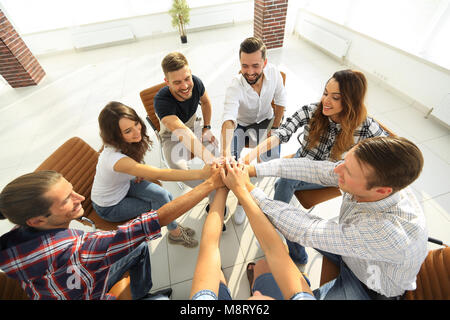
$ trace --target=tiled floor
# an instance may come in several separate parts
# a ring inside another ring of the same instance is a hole
[[[212,123],[214,133],[218,136],[225,90],[232,76],[238,72],[238,46],[243,39],[253,33],[252,24],[241,24],[232,27],[189,33],[189,44],[181,45],[177,35],[173,35],[134,42],[130,44],[76,53],[70,53],[45,57],[38,59],[48,74],[39,86],[14,90],[6,86],[0,86],[0,146],[2,151],[0,157],[0,188],[18,175],[32,171],[55,149],[70,137],[79,136],[97,150],[101,145],[97,124],[98,113],[108,101],[117,100],[134,107],[143,118],[146,114],[139,97],[140,91],[164,80],[159,61],[170,51],[181,51],[187,56],[194,74],[202,79],[211,98],[214,109]],[[411,105],[370,80],[367,102],[369,112],[395,132],[410,139],[419,145],[425,157],[425,164],[422,175],[412,186],[421,200],[427,217],[430,236],[450,242],[450,131],[431,120],[425,119],[423,114],[415,109]],[[326,80],[337,70],[347,68],[295,36],[287,36],[284,48],[268,51],[269,61],[275,64],[288,75],[286,85],[289,96],[289,104],[285,115],[291,115],[299,106],[319,100]],[[165,227],[163,237],[150,243],[154,288],[173,287],[173,299],[184,299],[188,298],[198,250],[168,244]],[[254,235],[247,220],[243,225],[235,226],[229,216],[227,223],[227,231],[223,234],[221,244],[222,263],[233,297],[237,299],[248,298],[248,284],[245,272],[246,263],[264,255],[256,245]],[[199,238],[205,215],[206,199],[178,220],[196,230]],[[306,270],[310,275],[313,289],[318,287],[322,257],[308,248],[310,258]],[[316,206],[314,213],[325,218],[335,218],[339,212],[340,198]],[[272,196],[274,179],[267,178],[257,183],[265,192]],[[147,163],[160,166],[158,145],[146,157]],[[282,156],[296,152],[296,138],[282,147]],[[176,196],[189,189],[182,190],[174,183],[168,182],[163,185]],[[7,221],[0,221],[0,235],[12,228]],[[233,213],[237,201],[234,195],[230,195],[227,204]],[[87,228],[74,221],[72,227]],[[292,204],[299,205],[294,199]]]

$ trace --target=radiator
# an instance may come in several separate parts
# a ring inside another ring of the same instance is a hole
[[[89,30],[88,28],[84,28],[81,30],[77,30],[72,33],[72,39],[74,48],[78,50],[95,48],[134,41],[135,37],[130,27],[128,26],[119,26],[100,30]]]
[[[343,38],[307,20],[302,20],[300,24],[299,32],[301,36],[335,56],[339,58],[344,58],[346,55],[350,46],[351,41]]]

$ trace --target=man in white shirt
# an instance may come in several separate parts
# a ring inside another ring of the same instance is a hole
[[[281,122],[287,102],[286,91],[283,84],[282,76],[275,66],[267,63],[266,48],[261,39],[254,37],[246,38],[241,44],[239,54],[241,68],[240,74],[233,78],[231,85],[227,88],[225,98],[222,128],[221,132],[222,156],[227,157],[234,156],[237,161],[247,139],[249,146],[255,147],[269,135],[271,129],[277,129]],[[236,224],[242,224],[245,219],[245,215],[242,206],[238,205],[234,215]],[[262,155],[260,160],[265,161],[269,159],[279,158],[279,148],[277,147]],[[274,101],[275,106],[272,108],[271,102]]]
[[[423,157],[416,145],[404,138],[378,137],[363,140],[350,150],[343,161],[335,163],[327,161],[315,161],[305,158],[279,159],[249,167],[249,176],[275,176],[306,181],[328,186],[338,186],[344,192],[338,222],[323,219],[305,212],[286,203],[269,199],[262,191],[247,183],[248,189],[259,206],[278,230],[289,240],[307,246],[315,248],[340,267],[340,273],[338,277],[313,292],[317,299],[376,299],[397,298],[403,294],[405,290],[414,290],[416,286],[416,276],[427,254],[427,231],[424,214],[419,203],[408,186],[419,176],[423,166]]]

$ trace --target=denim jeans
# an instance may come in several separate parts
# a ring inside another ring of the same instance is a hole
[[[152,287],[151,268],[149,249],[146,241],[143,241],[140,245],[127,255],[111,265],[108,278],[107,291],[111,289],[114,284],[118,282],[126,271],[129,271],[130,277],[130,287],[133,300],[141,298],[148,294]]]
[[[341,256],[315,249],[335,264],[340,267],[340,272],[337,278],[328,282],[317,289],[313,291],[315,297],[319,300],[371,300],[371,298],[361,282],[348,267],[343,261]]]
[[[130,180],[130,187],[126,197],[121,200],[118,204],[108,207],[102,207],[92,202],[94,208],[98,215],[107,221],[116,222],[126,221],[134,218],[145,212],[158,209],[173,199],[172,194],[157,184],[143,180],[137,184],[134,180]],[[173,230],[177,228],[177,221],[173,221],[167,225],[168,230]]]
[[[279,178],[275,184],[274,200],[282,201],[289,204],[296,190],[308,190],[319,189],[324,188],[324,186],[299,180],[288,179],[284,178]],[[308,256],[306,252],[304,247],[297,243],[290,241],[286,238],[286,242],[289,250],[289,254],[294,261],[302,264],[306,264],[308,260]],[[299,149],[295,154],[294,158],[298,158],[300,154],[301,150]]]
[[[267,128],[271,120],[265,120],[258,124],[253,124],[246,127],[242,126],[238,124],[234,132],[231,144],[231,154],[237,160],[239,159],[243,148],[245,147],[246,141],[251,145],[250,141],[256,146],[266,138],[267,132]],[[278,145],[260,156],[261,161],[264,162],[281,157],[280,156],[281,145]]]

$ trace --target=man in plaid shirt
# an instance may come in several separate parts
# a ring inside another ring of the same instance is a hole
[[[344,192],[338,223],[306,213],[284,202],[269,199],[262,191],[248,184],[248,188],[257,203],[270,220],[286,238],[301,245],[315,248],[340,267],[340,273],[337,279],[331,281],[313,292],[317,299],[376,299],[397,298],[403,294],[405,290],[414,290],[416,286],[416,276],[427,253],[427,232],[424,215],[418,202],[408,187],[419,175],[423,166],[423,157],[418,147],[404,138],[378,137],[361,141],[347,153],[344,160],[337,163],[326,161],[315,161],[305,158],[279,159],[264,163],[257,164],[249,169],[250,176],[274,176],[301,180],[328,186],[338,186]]]
[[[86,232],[68,228],[71,221],[82,217],[84,211],[80,203],[85,199],[74,191],[71,184],[58,173],[51,171],[43,171],[27,174],[16,179],[5,187],[0,196],[0,218],[7,218],[18,226],[0,237],[0,269],[9,276],[18,280],[29,297],[33,299],[115,299],[107,292],[126,271],[130,272],[131,288],[133,299],[144,298],[152,287],[149,252],[147,241],[160,237],[161,228],[188,211],[212,191],[223,185],[217,165],[213,165],[211,177],[191,191],[167,204],[156,211],[150,211],[121,226],[115,231]]]

